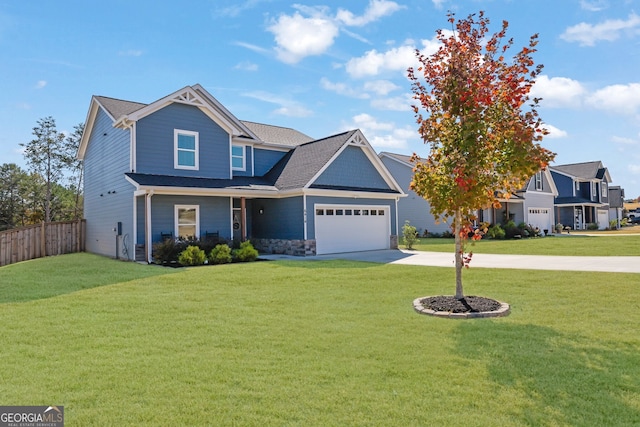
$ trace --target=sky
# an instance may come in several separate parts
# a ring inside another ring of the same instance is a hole
[[[149,104],[188,85],[200,84],[239,119],[293,128],[317,139],[352,129],[360,128],[375,150],[427,157],[428,149],[417,133],[407,68],[416,64],[415,49],[427,54],[437,49],[436,30],[451,30],[446,14],[451,10],[459,19],[482,10],[491,21],[490,32],[498,31],[504,19],[510,24],[506,35],[514,39],[513,53],[526,45],[533,34],[540,34],[534,61],[545,66],[531,94],[542,99],[538,112],[550,132],[541,144],[557,154],[554,165],[601,160],[612,176],[612,184],[624,187],[627,199],[640,196],[640,0],[296,0],[214,0],[150,1],[0,0],[0,163],[14,163],[27,168],[19,144],[31,141],[38,120],[48,116],[55,118],[58,131],[71,132],[74,126],[85,121],[93,94]]]

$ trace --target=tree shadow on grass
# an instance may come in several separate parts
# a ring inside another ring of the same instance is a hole
[[[513,397],[513,417],[529,425],[640,425],[640,385],[637,380],[640,376],[640,353],[637,345],[623,342],[594,340],[575,334],[562,334],[550,328],[533,325],[519,325],[490,321],[464,321],[455,331],[458,354],[465,358],[485,363],[489,378],[496,386],[496,392]]]
[[[0,304],[7,303],[23,302],[49,298],[91,288],[115,284],[143,278],[167,274],[176,273],[176,270],[157,266],[143,265],[131,262],[125,262],[85,253],[79,253],[38,259],[10,265],[0,268]]]

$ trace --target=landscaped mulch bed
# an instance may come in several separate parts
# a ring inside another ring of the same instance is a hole
[[[473,296],[468,296],[461,300],[456,299],[454,296],[432,296],[424,298],[420,301],[423,307],[439,312],[462,313],[487,312],[498,311],[501,307],[501,303],[495,300],[488,298]]]

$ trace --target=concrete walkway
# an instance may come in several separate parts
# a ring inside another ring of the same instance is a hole
[[[530,269],[535,270],[597,271],[602,272],[613,272],[640,273],[640,256],[616,257],[594,256],[575,257],[567,256],[513,255],[474,254],[470,266],[474,268]],[[277,260],[281,259],[298,260],[317,260],[340,259],[392,264],[416,265],[446,267],[454,267],[454,257],[453,253],[414,251],[401,249],[397,250],[385,250],[323,255],[311,257],[298,257],[283,255],[261,255],[259,258]]]

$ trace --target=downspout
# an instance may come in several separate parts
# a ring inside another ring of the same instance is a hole
[[[303,240],[306,241],[308,237],[308,233],[307,214],[307,198],[306,194],[303,194]]]
[[[145,194],[145,238],[146,240],[145,245],[147,261],[148,263],[152,263],[152,235],[151,212],[151,198],[153,195],[153,190],[152,190]]]

